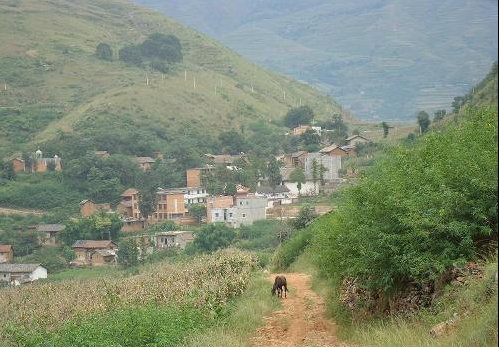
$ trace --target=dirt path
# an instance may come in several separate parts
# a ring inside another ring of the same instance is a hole
[[[310,276],[302,274],[285,274],[287,279],[290,292],[287,299],[283,299],[283,306],[282,310],[274,312],[270,317],[265,318],[266,325],[258,330],[253,342],[253,347],[323,347],[327,346],[336,347],[346,347],[346,345],[338,342],[335,336],[335,324],[325,318],[325,305],[323,299],[311,289],[311,280]],[[273,281],[275,274],[268,279]]]

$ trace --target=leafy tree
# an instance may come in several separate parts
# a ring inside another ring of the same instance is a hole
[[[206,217],[207,213],[207,207],[202,204],[194,204],[189,207],[189,214],[195,218],[198,224],[202,224],[201,223],[204,217]]]
[[[466,98],[462,96],[458,96],[456,97],[455,97],[453,102],[452,105],[454,113],[458,113],[460,109],[464,106],[466,102]]]
[[[386,122],[382,122],[381,125],[383,129],[383,134],[384,138],[387,138],[389,134],[391,128],[389,124]]]
[[[141,50],[144,57],[154,57],[166,60],[170,62],[174,63],[182,61],[183,57],[182,52],[182,46],[178,38],[172,35],[166,35],[159,33],[154,33],[145,40],[141,46]]]
[[[312,176],[312,180],[314,184],[314,188],[316,189],[317,182],[319,181],[320,177],[320,165],[317,159],[313,159],[312,164],[312,173],[311,171]]]
[[[304,171],[301,167],[297,167],[290,175],[290,180],[297,183],[297,186],[300,196],[301,194],[302,185],[305,183],[306,179]]]
[[[53,161],[49,161],[47,164],[47,170],[50,172],[54,172],[56,169],[56,163]]]
[[[169,68],[167,64],[165,62],[157,60],[155,60],[150,63],[151,68],[160,72],[165,73],[165,74],[169,72]]]
[[[438,122],[444,119],[447,113],[447,111],[445,110],[439,110],[435,112],[434,117],[434,122]]]
[[[2,165],[0,177],[11,181],[15,180],[16,173],[15,172],[12,161],[4,161]]]
[[[284,119],[284,125],[290,128],[295,128],[301,125],[309,125],[314,118],[315,117],[314,112],[309,106],[303,106],[289,110]]]
[[[130,46],[123,47],[119,52],[119,59],[129,64],[137,66],[142,66],[143,61],[142,56],[142,52],[140,47],[135,45],[128,45]]]
[[[315,208],[311,206],[305,206],[303,207],[302,207],[297,217],[297,218],[294,219],[290,221],[291,225],[296,229],[303,229],[306,227],[314,220],[318,217],[315,211]]]
[[[231,182],[230,182],[226,184],[225,189],[225,195],[230,196],[236,196],[237,194],[237,187],[235,183]]]
[[[61,254],[59,249],[55,247],[43,247],[36,250],[31,254],[19,259],[15,259],[16,262],[25,263],[39,263],[47,269],[49,273],[53,273],[61,271],[65,269],[68,265],[65,259]]]
[[[417,119],[420,130],[421,133],[425,133],[429,131],[431,123],[430,117],[428,113],[424,111],[420,111],[417,117]]]
[[[305,133],[301,135],[301,139],[306,149],[310,152],[314,152],[318,151],[321,143],[321,140],[319,134],[315,131],[311,129],[310,129],[305,132]]]
[[[456,264],[461,264],[478,259],[492,244],[497,245],[498,229],[497,206],[498,143],[497,132],[498,124],[497,109],[491,108],[474,109],[466,110],[456,124],[451,124],[441,132],[430,133],[409,147],[400,147],[393,150],[390,155],[378,162],[365,178],[343,193],[344,202],[338,210],[322,219],[324,227],[320,229],[314,238],[312,251],[316,256],[319,268],[334,279],[340,281],[346,277],[358,278],[360,285],[376,292],[393,293],[411,283],[422,285],[432,284]]]
[[[129,268],[138,265],[139,261],[139,250],[136,243],[135,239],[126,239],[119,243],[119,249],[118,247],[117,257],[118,263],[127,268]]]
[[[273,157],[270,161],[268,165],[268,176],[269,184],[273,187],[279,186],[282,182],[282,176],[280,172],[280,166],[281,166],[277,160]]]
[[[219,135],[219,140],[225,150],[234,155],[246,152],[248,149],[248,145],[243,135],[233,130],[229,130],[231,131],[224,132]]]
[[[328,130],[330,130],[329,134],[328,132],[329,139],[332,143],[343,144],[348,136],[348,126],[344,121],[342,115],[336,114],[329,120],[323,123],[323,127]]]
[[[76,259],[76,254],[72,248],[66,245],[67,246],[63,246],[62,253],[63,256],[67,263],[69,263],[74,260]]]
[[[16,230],[8,230],[0,234],[0,244],[8,244],[12,245],[14,249],[14,253],[16,257],[23,256],[27,255],[32,253],[40,247],[39,239],[39,235],[35,232],[30,231],[26,231],[20,232]]]
[[[203,227],[200,232],[197,233],[192,245],[193,250],[200,252],[204,252],[209,253],[217,251],[217,250],[229,247],[236,238],[236,234],[233,229],[231,229],[224,224],[218,223],[213,224],[209,224]]]
[[[113,59],[113,52],[109,44],[105,43],[99,43],[96,48],[96,50],[95,54],[98,59],[100,59],[108,61],[112,61]]]
[[[66,228],[57,234],[57,238],[65,245],[70,247],[78,240],[116,240],[120,237],[120,233],[123,223],[118,215],[103,213],[87,218],[81,218],[77,220],[71,220],[66,223]]]

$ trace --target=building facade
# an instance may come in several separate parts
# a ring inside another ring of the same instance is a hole
[[[0,263],[7,263],[12,261],[14,257],[14,251],[12,246],[10,245],[0,245]]]
[[[4,263],[0,265],[0,281],[16,286],[27,283],[31,283],[37,280],[47,278],[47,269],[39,264],[12,264]]]

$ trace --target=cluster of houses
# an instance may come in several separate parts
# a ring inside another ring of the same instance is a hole
[[[11,263],[14,258],[14,248],[10,245],[0,245],[0,286],[5,285],[13,285],[17,286],[22,284],[31,283],[40,279],[47,278],[47,270],[40,264],[15,264]]]

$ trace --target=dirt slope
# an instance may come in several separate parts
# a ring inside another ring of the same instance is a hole
[[[265,319],[266,325],[258,330],[253,340],[253,347],[272,347],[276,346],[283,347],[323,347],[327,346],[336,347],[346,347],[346,345],[338,342],[335,333],[335,324],[325,318],[325,304],[322,298],[311,289],[311,279],[308,275],[292,273],[284,275],[287,279],[290,292],[287,299],[283,299],[283,306],[282,310],[273,312],[273,314]],[[276,275],[270,275],[269,280],[273,281]]]

